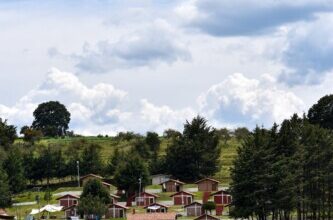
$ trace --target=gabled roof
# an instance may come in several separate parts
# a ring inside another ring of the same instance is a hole
[[[219,218],[217,218],[211,215],[207,214],[204,214],[194,219],[195,220],[206,219],[207,218],[217,220],[219,220]]]
[[[79,178],[81,179],[79,180],[82,180],[88,177],[92,177],[100,179],[103,179],[103,177],[95,174],[88,174]]]
[[[74,195],[70,194],[66,194],[62,196],[57,198],[56,200],[59,200],[66,197],[70,197],[73,198],[78,199],[81,197]]]
[[[146,195],[151,196],[156,198],[160,196],[154,194],[145,192],[141,192],[141,196]],[[137,197],[138,197],[138,195],[134,196]]]
[[[225,190],[220,190],[216,192],[211,194],[210,196],[211,196],[223,193],[224,194],[230,195],[230,193]]]
[[[169,208],[170,207],[159,203],[154,202],[156,203],[153,203],[144,207],[144,209],[148,208],[150,206],[160,206],[165,208]]]
[[[220,182],[216,180],[211,178],[203,178],[203,179],[196,181],[195,184],[197,184],[201,182],[206,180],[211,181],[217,183],[218,183]]]
[[[161,185],[162,185],[168,182],[172,182],[177,183],[181,185],[184,185],[185,183],[181,181],[173,179],[170,179],[160,184]]]
[[[121,204],[111,204],[107,207],[110,208],[113,206],[117,207],[118,208],[128,209],[128,207],[120,205]]]
[[[119,199],[120,197],[116,195],[112,194],[110,194],[111,197]]]
[[[201,206],[202,206],[202,203],[198,202],[194,201],[196,202],[193,202],[190,204],[184,206],[184,208],[197,204]]]
[[[189,192],[181,191],[176,193],[175,193],[169,196],[171,197],[181,194],[185,194],[193,196],[195,195]]]

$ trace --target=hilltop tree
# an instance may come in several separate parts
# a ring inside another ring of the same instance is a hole
[[[153,132],[147,132],[147,134],[145,140],[151,151],[155,152],[159,150],[160,145],[160,141],[161,142],[157,133]]]
[[[10,206],[12,202],[11,197],[10,189],[6,172],[1,168],[1,164],[0,166],[0,208],[5,208]]]
[[[326,128],[333,129],[333,95],[327,95],[321,98],[320,98],[318,102],[311,107],[308,112],[308,116],[309,122],[313,124],[317,124],[324,128]]]
[[[250,131],[245,127],[238,127],[240,128],[236,128],[234,131],[234,134],[235,136],[238,141],[245,140],[248,136],[249,134],[250,136]]]
[[[217,130],[216,131],[216,132],[220,139],[222,139],[222,140],[225,146],[227,143],[231,138],[231,132],[226,128],[222,128]]]
[[[20,134],[24,135],[23,140],[30,143],[32,145],[37,141],[39,141],[43,135],[41,131],[39,130],[34,129],[27,126],[23,126],[21,129]]]
[[[199,115],[190,122],[187,121],[184,127],[183,135],[179,139],[174,139],[166,151],[166,162],[169,172],[175,177],[184,180],[192,181],[203,177],[212,175],[219,170],[220,147],[218,145],[218,137],[215,130],[207,125],[207,121]]]
[[[40,104],[33,113],[33,114],[35,118],[31,126],[35,129],[42,131],[43,135],[45,136],[54,137],[59,136],[63,136],[65,135],[67,130],[68,130],[68,125],[70,121],[70,114],[64,105],[60,103],[57,101],[51,101]]]
[[[7,120],[2,120],[0,117],[0,146],[4,146],[7,147],[12,144],[17,137],[16,131],[16,127],[12,125],[8,125],[7,122]]]
[[[88,174],[90,173],[101,174],[103,170],[103,165],[101,157],[101,149],[100,145],[94,144],[90,144],[83,149],[81,162],[80,165],[81,170],[82,174]]]

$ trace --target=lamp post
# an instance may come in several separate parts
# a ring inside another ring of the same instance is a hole
[[[141,205],[142,198],[141,197],[141,187],[142,181],[141,177],[137,180],[139,180],[139,205]]]
[[[78,183],[78,187],[80,187],[80,162],[78,161],[76,161],[77,165],[77,176],[78,180],[77,178]]]

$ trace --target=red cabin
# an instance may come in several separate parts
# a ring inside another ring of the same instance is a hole
[[[186,205],[191,204],[194,200],[194,195],[191,193],[183,191],[179,192],[178,192],[170,196],[171,197],[173,198],[174,205]]]
[[[117,204],[113,204],[109,205],[109,206],[107,210],[107,212],[105,216],[106,219],[115,218],[126,218],[126,213],[128,208],[124,206]]]
[[[77,216],[79,215],[78,210],[78,206],[76,205],[72,205],[72,206],[64,208],[63,209],[64,213],[65,211],[65,218],[67,219],[73,216]]]
[[[219,181],[209,178],[205,178],[200,180],[196,182],[195,182],[198,186],[198,190],[201,191],[211,192],[212,191],[218,191],[218,189]]]
[[[135,200],[137,206],[148,206],[156,202],[156,198],[159,196],[150,193],[144,192],[142,192],[140,196],[138,194],[135,198],[134,196]]]
[[[163,192],[179,192],[183,190],[183,186],[185,183],[178,180],[170,179],[166,181],[162,183],[161,183]]]
[[[152,204],[143,208],[147,210],[145,211],[148,213],[164,213],[168,212],[168,209],[169,207],[165,205],[158,203],[154,203]]]
[[[201,216],[203,213],[203,208],[201,203],[198,202],[194,202],[190,204],[185,206],[184,208],[185,208],[187,216]]]
[[[221,191],[216,192],[210,195],[214,197],[214,202],[217,204],[228,205],[232,202],[232,198],[230,194],[228,192],[224,190],[219,190]]]
[[[69,194],[65,194],[67,195],[62,196],[56,199],[59,200],[59,205],[64,207],[65,208],[72,207],[70,206],[78,205],[78,201],[80,197],[78,196],[73,195]]]

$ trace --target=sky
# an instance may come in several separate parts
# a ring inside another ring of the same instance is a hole
[[[169,128],[181,130],[185,122],[198,115],[204,116],[210,125],[218,128],[225,127],[232,129],[243,125],[251,129],[257,125],[269,127],[275,122],[280,123],[294,113],[303,114],[322,96],[333,93],[333,0],[232,0],[79,0],[36,1],[30,0],[2,0],[0,6],[0,117],[17,126],[30,125],[34,119],[32,113],[39,103],[58,99],[71,113],[70,130],[83,135],[107,134],[114,135],[121,131],[131,131],[142,133],[153,131],[160,133]]]

